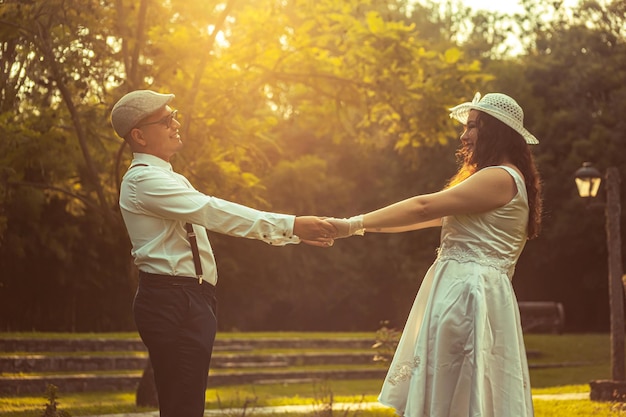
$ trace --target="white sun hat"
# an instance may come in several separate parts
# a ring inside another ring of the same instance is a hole
[[[524,115],[522,109],[514,99],[502,93],[492,93],[486,94],[481,100],[481,95],[478,91],[471,102],[466,102],[449,109],[451,117],[466,125],[470,110],[476,110],[484,112],[498,119],[522,135],[528,144],[538,144],[539,142],[536,137],[523,127],[523,121]]]

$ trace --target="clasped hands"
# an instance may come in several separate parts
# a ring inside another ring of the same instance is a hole
[[[329,247],[333,245],[335,239],[344,238],[355,235],[363,235],[365,231],[363,224],[363,215],[346,218],[322,218],[314,216],[302,216],[296,217],[294,225],[294,234],[300,237],[301,241],[307,244],[320,247]]]

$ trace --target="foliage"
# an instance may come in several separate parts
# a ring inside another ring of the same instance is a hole
[[[314,384],[314,392],[313,411],[310,413],[311,417],[323,417],[344,416],[342,417],[356,416],[360,414],[359,408],[363,405],[365,397],[363,394],[359,401],[354,401],[352,407],[348,407],[341,409],[337,406],[334,393],[328,381],[322,381]],[[352,411],[351,408],[356,408],[356,411]]]
[[[102,130],[106,120],[102,104],[105,85],[114,74],[107,65],[106,28],[110,27],[110,8],[97,2],[25,2],[7,1],[2,8],[1,29],[6,35],[1,56],[3,74],[0,130],[3,138],[0,148],[2,218],[6,219],[0,229],[0,266],[4,273],[1,287],[3,326],[63,330],[128,328],[128,317],[118,313],[120,305],[128,305],[131,292],[123,291],[131,285],[126,275],[128,243],[119,240],[122,225],[114,207],[116,196],[107,175],[116,145]]]
[[[583,2],[571,11],[559,2],[522,1],[527,13],[513,16],[474,11],[455,2],[387,0],[189,1],[4,0],[0,13],[0,269],[0,328],[10,330],[112,331],[133,329],[130,309],[136,281],[128,241],[117,207],[117,187],[131,156],[107,121],[113,103],[126,92],[139,87],[174,92],[183,122],[184,149],[172,163],[203,192],[262,209],[301,214],[347,216],[367,211],[408,196],[440,189],[454,171],[455,128],[445,109],[471,97],[474,91],[502,90],[515,97],[525,110],[526,124],[542,141],[535,150],[544,181],[546,216],[543,236],[529,243],[519,263],[514,283],[521,299],[562,301],[566,307],[568,328],[599,329],[607,328],[606,252],[600,211],[586,212],[575,195],[570,175],[585,160],[596,160],[598,167],[616,166],[623,172],[625,84],[624,1]],[[438,231],[421,231],[393,236],[369,236],[340,241],[329,251],[304,246],[279,248],[210,233],[220,272],[220,328],[250,330],[373,330],[383,317],[399,329],[437,245]]]
[[[217,394],[216,399],[217,405],[222,414],[229,416],[238,416],[243,417],[246,415],[253,414],[254,412],[255,406],[258,399],[255,395],[252,397],[248,396],[242,401],[238,396],[234,399],[227,402],[229,403],[223,403],[220,398],[219,394]],[[237,410],[234,413],[233,410]]]
[[[527,53],[519,58],[519,63],[511,62],[487,65],[485,69],[497,75],[490,88],[508,91],[522,103],[530,130],[537,133],[541,143],[537,146],[536,155],[544,185],[545,213],[543,234],[538,240],[529,243],[520,261],[515,280],[520,299],[558,300],[564,303],[567,313],[566,324],[583,328],[605,328],[608,314],[607,257],[603,210],[586,207],[577,195],[572,176],[584,161],[593,161],[601,171],[612,165],[624,174],[626,167],[622,150],[626,144],[626,138],[622,132],[626,126],[620,110],[626,105],[625,72],[626,48],[624,2],[618,1],[606,3],[585,2],[573,13],[555,3],[554,7],[543,2],[526,1],[528,12],[523,23],[527,30],[523,37],[532,40]],[[541,14],[556,16],[552,23],[540,19]]]
[[[376,331],[375,338],[375,344],[371,347],[377,351],[373,359],[376,362],[380,362],[385,364],[391,362],[392,359],[397,347],[402,333],[396,329],[388,327],[389,323],[388,321],[383,321],[380,328]]]
[[[115,205],[117,183],[129,155],[104,122],[113,101],[129,89],[146,87],[176,92],[184,124],[184,138],[193,137],[174,164],[202,191],[260,208],[300,213],[334,213],[360,209],[351,197],[361,185],[374,181],[392,190],[368,160],[387,169],[389,164],[378,152],[396,158],[398,150],[413,165],[423,158],[414,150],[425,145],[447,142],[445,107],[457,101],[479,74],[477,62],[464,60],[461,52],[450,43],[432,50],[432,36],[421,39],[402,2],[344,2],[230,3],[150,2],[83,3],[33,2],[25,5],[11,1],[3,11],[2,28],[13,35],[3,56],[6,79],[5,109],[18,109],[18,117],[9,111],[3,114],[5,186],[1,262],[9,278],[3,281],[4,297],[19,303],[28,295],[33,304],[16,316],[17,307],[7,301],[4,328],[49,328],[72,330],[107,330],[127,328],[129,319],[103,323],[82,312],[87,305],[101,318],[106,306],[128,305],[134,284],[127,243]],[[265,255],[265,248],[216,235],[214,241],[226,287],[225,302],[235,313],[257,289],[271,298],[267,313],[231,314],[230,328],[311,328],[303,318],[328,296],[319,287],[318,277],[328,275],[328,264],[341,264],[338,255],[283,249],[281,255]],[[352,279],[332,281],[338,297],[330,302],[343,311],[355,286],[362,286],[365,298],[376,295],[367,285],[359,285],[359,274],[344,264],[341,269]],[[278,320],[291,305],[302,307],[291,324]],[[324,329],[339,311],[332,308],[313,325]],[[269,292],[274,279],[292,283],[291,290]],[[274,277],[272,263],[302,272]],[[47,306],[33,286],[63,302]],[[24,260],[42,256],[40,271]],[[319,295],[315,299],[301,292],[302,284]],[[57,310],[56,319],[47,324],[44,313]],[[364,321],[377,322],[377,310]],[[31,50],[45,59],[32,60]],[[363,168],[371,170],[369,178],[362,176]],[[45,215],[57,211],[57,220]],[[24,281],[23,276],[33,277],[34,283]],[[230,289],[251,288],[250,293]]]
[[[71,415],[67,412],[62,410],[58,410],[57,391],[57,387],[49,383],[46,390],[46,397],[48,401],[46,405],[45,410],[41,416],[42,417],[68,417]]]

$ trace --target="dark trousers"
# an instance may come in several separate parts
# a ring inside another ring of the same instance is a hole
[[[133,306],[134,318],[140,335],[149,352],[150,359],[153,367],[161,417],[202,417],[204,413],[205,397],[210,361],[217,327],[215,287],[206,282],[199,284],[197,278],[183,277],[173,277],[139,272],[139,283]]]

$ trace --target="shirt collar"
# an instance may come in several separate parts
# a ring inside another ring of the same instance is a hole
[[[140,163],[158,167],[171,171],[173,170],[172,165],[168,162],[160,158],[150,154],[142,153],[133,153],[133,160],[130,166]]]

